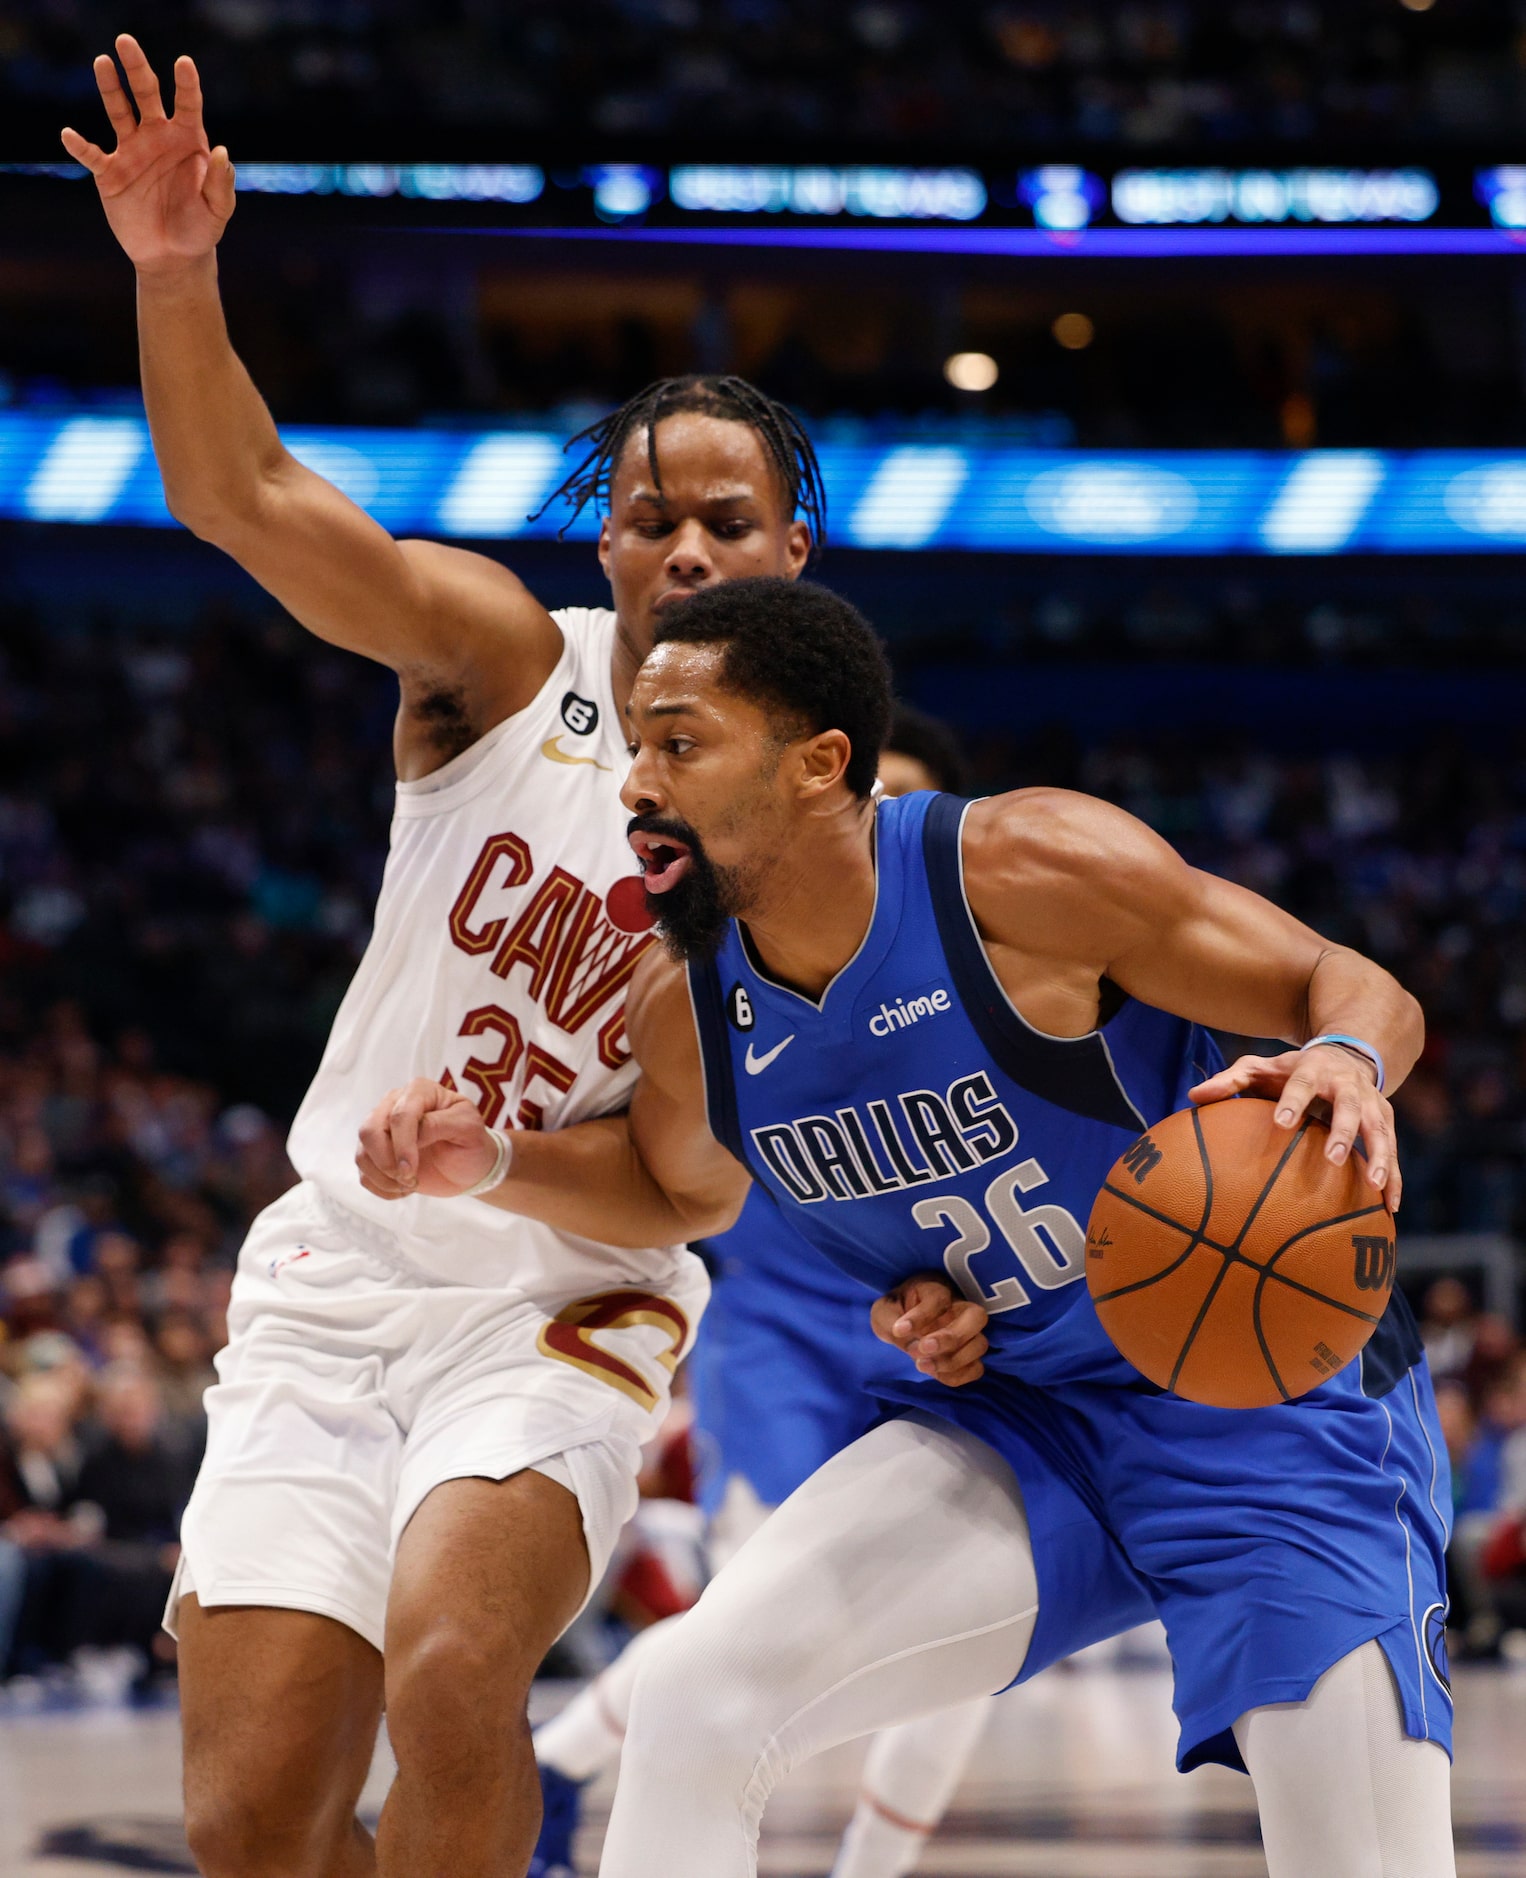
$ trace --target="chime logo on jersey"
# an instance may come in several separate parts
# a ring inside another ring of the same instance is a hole
[[[795,1200],[806,1206],[828,1199],[853,1200],[922,1185],[967,1171],[1007,1154],[1018,1142],[1018,1127],[984,1071],[954,1080],[943,1093],[923,1088],[837,1110],[835,1116],[816,1114],[751,1129],[751,1139],[762,1162]]]

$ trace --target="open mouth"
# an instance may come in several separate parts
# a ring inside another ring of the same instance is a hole
[[[669,891],[691,867],[692,855],[687,844],[668,834],[655,834],[638,830],[629,834],[629,843],[641,866],[646,890],[654,895]]]

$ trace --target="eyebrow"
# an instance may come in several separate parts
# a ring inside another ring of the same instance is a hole
[[[716,505],[759,500],[757,489],[749,485],[738,485],[704,493],[700,498],[701,502],[708,505]],[[661,492],[642,488],[633,491],[629,499],[632,503],[643,503],[665,509],[668,505],[668,497]]]
[[[691,702],[657,703],[644,708],[642,715],[646,718],[670,718],[695,713],[699,709],[698,704]],[[626,717],[634,721],[635,712],[629,703],[626,708]]]

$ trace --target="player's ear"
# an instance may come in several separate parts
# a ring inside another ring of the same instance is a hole
[[[828,730],[805,740],[801,747],[800,787],[802,796],[813,802],[823,796],[842,780],[852,752],[850,738],[840,730]]]
[[[802,520],[797,519],[790,524],[786,539],[786,563],[788,576],[793,579],[802,574],[809,560],[812,544],[809,526]]]
[[[610,521],[607,515],[601,519],[597,548],[598,558],[606,579],[610,579]]]

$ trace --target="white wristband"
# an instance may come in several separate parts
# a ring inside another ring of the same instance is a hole
[[[458,1198],[477,1197],[487,1194],[502,1184],[509,1171],[513,1156],[513,1144],[510,1135],[500,1130],[491,1130],[495,1145],[495,1158],[488,1172],[476,1183],[459,1194]]]

